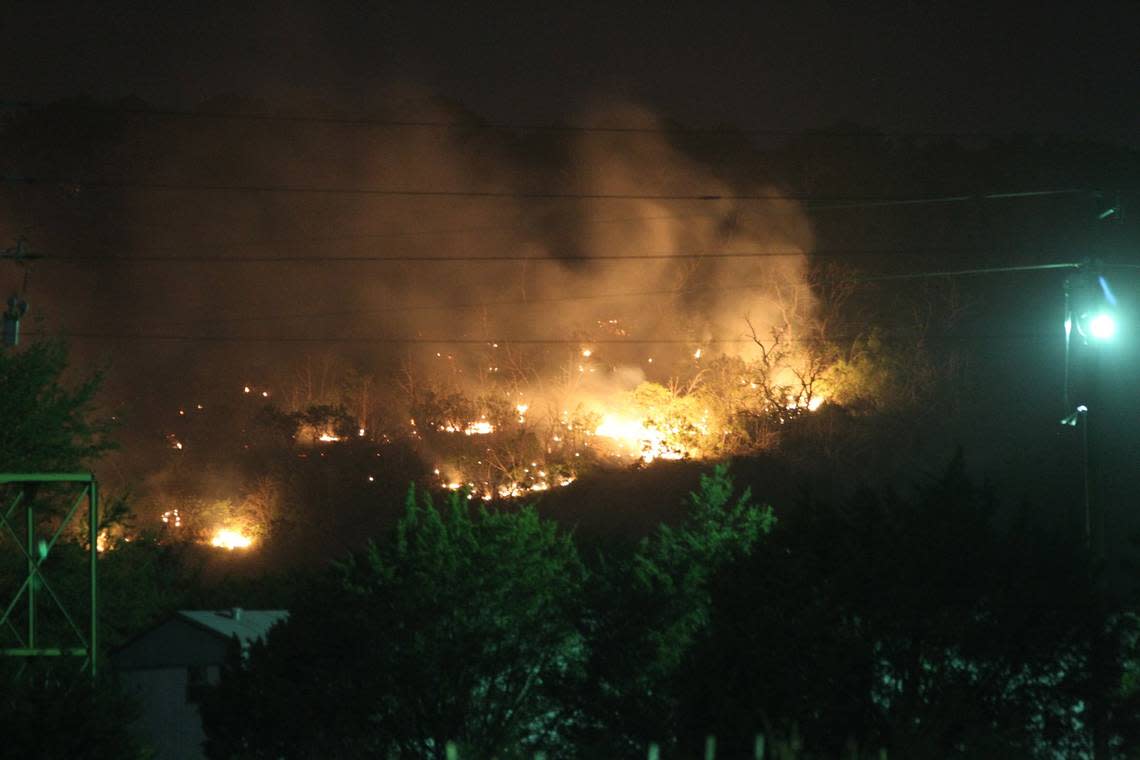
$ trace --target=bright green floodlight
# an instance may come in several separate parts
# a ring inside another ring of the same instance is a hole
[[[1109,341],[1115,336],[1117,327],[1114,317],[1109,312],[1099,312],[1090,319],[1088,324],[1091,337],[1099,341]]]

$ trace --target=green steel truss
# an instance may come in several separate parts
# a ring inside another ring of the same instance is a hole
[[[91,473],[0,473],[0,534],[11,538],[24,557],[25,572],[14,580],[18,585],[8,600],[9,589],[0,589],[0,604],[4,604],[0,618],[0,655],[23,659],[49,657],[75,657],[93,678],[97,669],[97,599],[98,489],[96,481]],[[87,525],[89,573],[87,592],[89,596],[89,614],[85,625],[80,625],[68,607],[68,601],[74,606],[77,600],[62,600],[44,573],[44,563],[66,527],[70,524],[85,500],[87,504],[88,519]],[[65,488],[68,507],[53,530],[44,525],[48,522],[37,510],[36,494],[45,486]],[[44,609],[53,607],[58,611],[66,625],[52,633],[50,642],[42,640],[47,633],[39,619]]]

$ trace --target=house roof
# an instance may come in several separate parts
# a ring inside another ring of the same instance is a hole
[[[272,626],[288,617],[288,610],[247,610],[239,608],[221,610],[180,610],[175,614],[191,623],[208,630],[228,640],[232,636],[236,636],[244,647],[257,639],[264,639],[267,633]]]

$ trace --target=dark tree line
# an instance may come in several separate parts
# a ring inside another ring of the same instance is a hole
[[[776,757],[876,757],[881,748],[898,757],[1070,756],[1091,752],[1095,734],[1118,756],[1138,739],[1134,653],[1139,627],[1125,600],[1110,597],[1071,538],[1037,529],[1026,512],[1001,522],[987,493],[969,483],[957,458],[943,475],[906,494],[866,489],[838,502],[805,499],[775,513],[736,493],[726,469],[718,466],[689,498],[687,519],[631,545],[573,540],[529,508],[513,512],[474,510],[455,495],[442,508],[415,498],[392,535],[317,577],[297,601],[291,617],[243,662],[236,657],[203,707],[211,757],[399,756],[444,758],[448,741],[465,757],[525,757],[541,750],[551,757],[642,757],[652,741],[669,757],[699,757],[708,735],[717,736],[719,757],[750,757],[759,733]]]

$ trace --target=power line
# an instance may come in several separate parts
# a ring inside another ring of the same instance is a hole
[[[524,339],[426,338],[328,336],[266,336],[198,335],[171,333],[148,333],[126,334],[81,332],[63,332],[58,337],[118,340],[123,339],[157,341],[198,342],[307,343],[319,342],[403,345],[420,344],[483,344],[496,346],[500,344],[579,345],[585,341],[578,339],[529,338]],[[423,305],[415,307],[390,307],[374,310],[364,310],[356,313],[373,313],[385,311],[399,311],[478,308],[508,305],[682,294],[702,291],[757,290],[765,286],[748,285],[711,288],[669,290],[559,297],[529,301],[455,305]],[[854,278],[854,282],[864,283],[893,280],[927,279],[988,274],[1075,269],[1080,267],[1079,263],[1061,262],[1031,265],[981,268],[966,270],[919,272],[893,275],[874,275]],[[697,340],[689,339],[645,339],[625,337],[590,339],[588,343],[629,345],[646,344],[674,344],[703,345],[751,343],[753,338]],[[984,336],[976,335],[921,335],[924,339],[955,340],[1016,338],[1021,339],[1052,340],[1056,337],[1048,334],[998,334]],[[295,314],[246,318],[202,320],[197,322],[218,323],[275,319],[318,318],[319,314]],[[846,338],[840,335],[830,338],[794,339],[798,343],[817,343]],[[334,316],[348,315],[353,312],[342,312]],[[29,333],[42,336],[48,333]]]
[[[858,282],[869,282],[895,280],[925,279],[1005,273],[1068,269],[1078,269],[1081,265],[1075,262],[1064,262],[1047,264],[982,268],[962,270],[875,275],[853,278]]]
[[[227,264],[290,263],[483,263],[506,262],[555,263],[579,263],[625,261],[636,262],[670,260],[822,257],[826,258],[867,257],[902,255],[984,254],[996,252],[991,249],[956,247],[924,248],[830,249],[815,251],[796,251],[778,250],[726,252],[722,251],[649,253],[638,255],[619,254],[577,255],[554,254],[541,256],[508,254],[478,255],[358,255],[354,256],[334,255],[270,255],[233,257],[209,255],[169,256],[146,254],[137,254],[102,256],[80,255],[42,255],[39,260],[46,261],[86,263],[204,263]]]
[[[50,338],[145,341],[152,342],[257,343],[292,344],[323,343],[383,345],[480,345],[492,347],[508,345],[564,345],[568,346],[597,345],[637,346],[642,345],[677,345],[696,346],[750,344],[755,342],[752,338],[716,339],[652,338],[602,338],[594,339],[544,338],[489,338],[353,336],[266,336],[210,335],[175,333],[128,333],[69,331],[58,332],[39,331],[26,333],[31,336]],[[1011,340],[1056,340],[1057,336],[1050,333],[995,333],[962,335],[911,333],[905,335],[885,333],[886,337],[913,337],[928,340],[962,341]],[[858,338],[860,334],[819,338],[791,338],[784,341],[799,344],[811,344]]]
[[[380,128],[385,129],[420,129],[463,132],[486,131],[535,132],[558,134],[617,134],[638,135],[683,134],[713,136],[763,136],[820,139],[951,138],[987,139],[1018,136],[1041,137],[1058,135],[1054,133],[1039,133],[986,131],[818,129],[799,129],[764,127],[696,127],[673,124],[650,126],[503,122],[472,119],[468,121],[449,121],[426,119],[401,119],[321,114],[312,115],[239,111],[199,111],[169,108],[140,108],[70,104],[44,104],[27,101],[0,101],[0,110],[33,110],[40,114],[75,112],[159,119],[205,121],[234,121]]]
[[[459,303],[439,303],[316,312],[297,312],[241,316],[215,316],[190,320],[166,320],[167,325],[226,324],[302,319],[307,320],[392,313],[435,311],[457,311],[487,309],[502,307],[535,307],[558,303],[610,300],[738,291],[761,291],[771,287],[763,284],[664,289],[538,298],[525,298],[506,300]],[[1051,270],[1077,268],[1078,264],[1064,263],[939,272],[906,273],[899,275],[874,275],[850,278],[854,283],[868,283],[897,279],[935,278],[990,273]]]
[[[403,307],[395,306],[364,309],[268,315],[256,315],[245,317],[225,317],[167,322],[167,324],[213,324],[295,319],[317,319],[321,318],[424,311],[452,311],[469,310],[507,306],[543,306],[553,303],[576,302],[596,300],[618,300],[628,298],[654,297],[665,295],[680,295],[702,292],[720,292],[738,290],[759,290],[765,287],[761,285],[743,285],[741,286],[671,289],[542,298],[520,299],[484,302],[433,304],[420,304]]]
[[[432,229],[403,230],[387,232],[334,235],[306,235],[286,237],[239,240],[208,240],[187,244],[145,246],[146,251],[171,251],[209,249],[232,249],[317,243],[344,242],[397,239],[403,238],[451,235],[462,235],[485,232],[504,232],[525,231],[533,234],[536,230],[535,225],[519,224],[510,225],[481,225]],[[566,218],[542,222],[543,227],[587,227],[593,225],[717,218],[722,215],[715,213],[688,213],[684,214],[666,214],[620,217],[602,217]],[[67,257],[49,257],[58,259]]]
[[[446,190],[319,186],[315,185],[193,183],[186,183],[90,178],[81,179],[4,175],[0,179],[6,185],[61,185],[113,189],[133,189],[165,191],[354,195],[387,197],[452,198],[531,200],[631,200],[686,201],[747,200],[762,201],[802,201],[816,199],[811,196],[795,194],[748,194],[744,195],[698,194],[587,193],[543,191],[481,190]],[[822,198],[836,202],[860,199],[850,198]]]
[[[955,195],[908,198],[894,198],[883,196],[827,196],[799,193],[687,194],[604,193],[496,190],[445,190],[270,184],[238,184],[150,181],[98,178],[69,178],[2,175],[0,181],[6,185],[62,185],[93,188],[184,192],[224,192],[270,194],[346,195],[383,197],[499,199],[522,200],[633,200],[656,201],[733,201],[821,203],[823,209],[854,208],[899,205],[930,205],[974,201],[1030,198],[1087,193],[1092,191],[1085,188]]]
[[[1057,190],[993,193],[978,195],[962,195],[931,198],[923,198],[888,200],[878,201],[873,199],[850,202],[838,202],[807,206],[812,210],[831,210],[872,208],[883,206],[927,205],[945,203],[965,202],[983,200],[1004,200],[1074,194],[1092,193],[1096,191],[1085,189],[1063,189]]]
[[[496,338],[442,338],[363,336],[266,336],[210,335],[175,333],[128,333],[69,331],[65,330],[57,333],[43,331],[24,334],[42,337],[81,338],[86,339],[194,342],[279,343],[354,343],[392,345],[480,345],[489,346],[518,344],[529,345],[572,345],[579,346],[583,344],[666,345],[697,345],[751,343],[751,338],[730,339],[698,340],[672,338],[650,339],[612,339],[524,338],[518,339]]]

